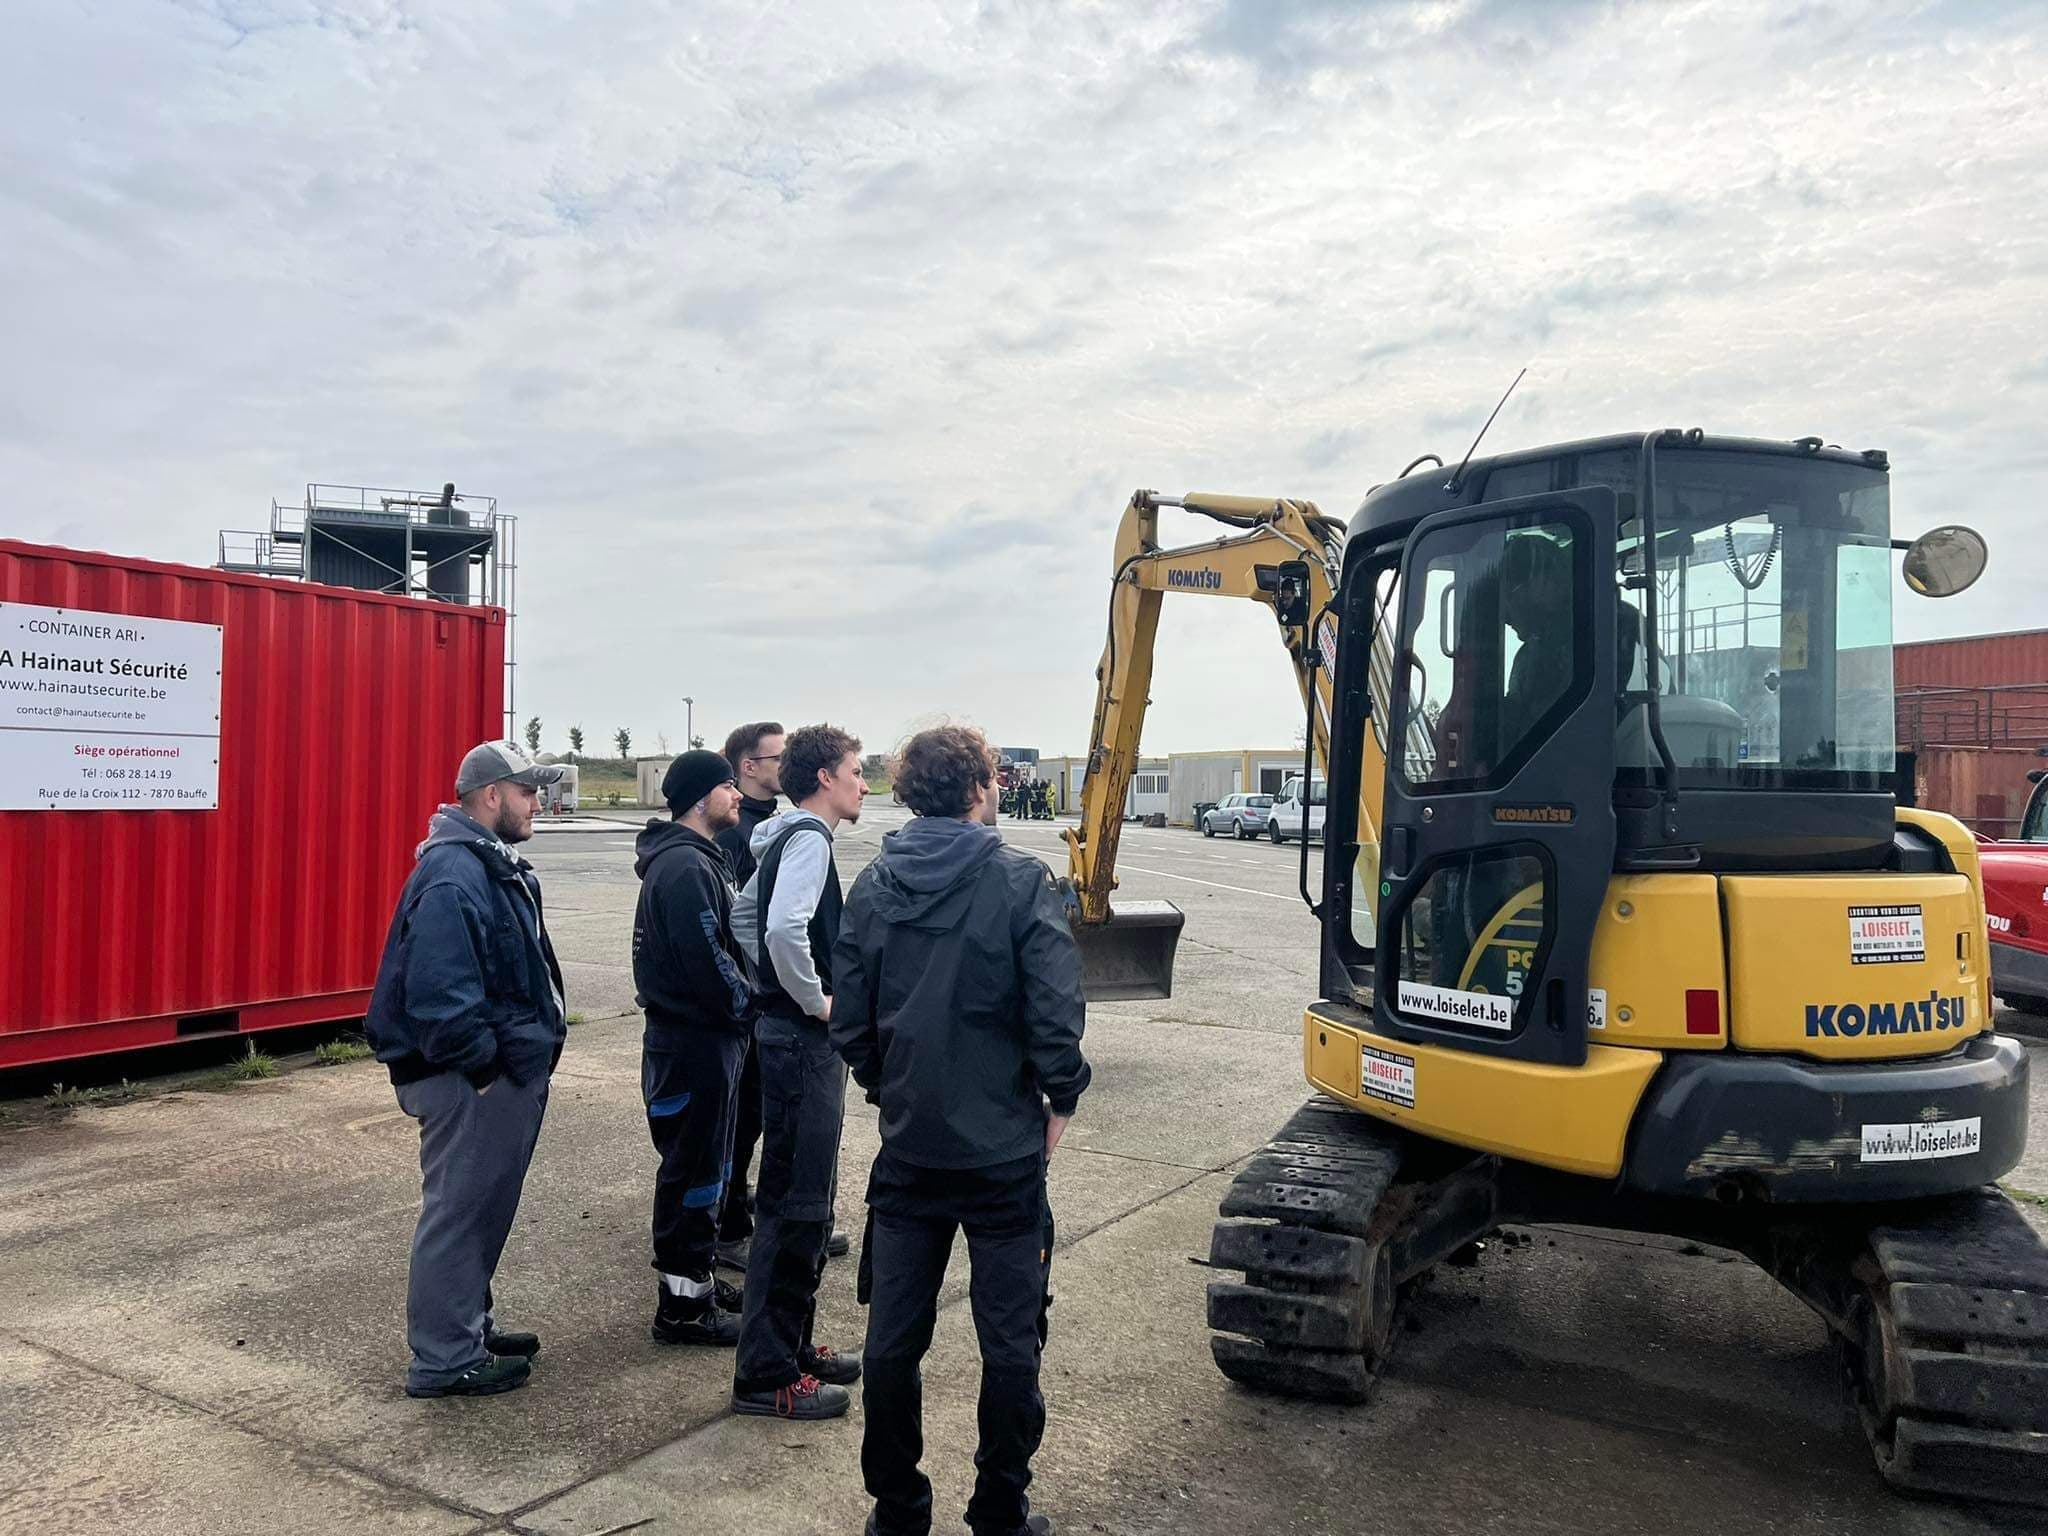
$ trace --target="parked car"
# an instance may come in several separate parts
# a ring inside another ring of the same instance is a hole
[[[1315,780],[1311,791],[1304,797],[1302,777],[1298,775],[1288,778],[1272,804],[1266,830],[1274,843],[1283,843],[1292,838],[1302,837],[1305,818],[1308,836],[1320,841],[1323,835],[1326,810],[1327,786],[1324,780]]]
[[[1221,831],[1242,840],[1256,837],[1267,828],[1274,798],[1268,794],[1230,794],[1200,816],[1200,825],[1205,836],[1214,837]]]
[[[1989,930],[1993,992],[2007,1005],[2025,1013],[2048,1017],[2048,770],[2036,770],[2029,775],[2034,784],[2017,839],[1981,842],[1978,850]]]

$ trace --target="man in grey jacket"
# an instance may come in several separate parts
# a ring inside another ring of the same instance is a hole
[[[481,1396],[524,1385],[540,1342],[534,1334],[501,1331],[494,1320],[491,1282],[517,1210],[566,1030],[561,972],[544,927],[539,881],[511,846],[530,838],[539,789],[560,779],[562,769],[536,765],[512,741],[482,743],[466,754],[455,780],[459,804],[440,807],[398,902],[365,1023],[368,1041],[389,1072],[401,1107],[421,1128],[422,1203],[412,1248],[407,1312],[412,1361],[405,1387],[411,1397]]]
[[[813,1335],[816,1294],[830,1234],[843,1115],[845,1070],[834,1055],[826,1031],[831,1012],[831,956],[843,904],[831,836],[840,825],[857,821],[867,791],[857,738],[825,724],[791,732],[784,747],[781,784],[796,808],[760,824],[751,843],[759,865],[733,908],[734,937],[753,970],[760,1013],[756,1028],[762,1090],[762,1139],[755,1233],[749,1258],[731,1404],[736,1413],[816,1420],[845,1414],[851,1400],[845,1386],[860,1377],[859,1359],[816,1344]]]

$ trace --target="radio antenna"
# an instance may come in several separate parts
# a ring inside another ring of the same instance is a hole
[[[1510,396],[1526,374],[1526,365],[1517,375],[1489,416],[1464,457],[1443,488],[1448,493],[1454,493],[1459,490],[1462,477],[1477,448]]]

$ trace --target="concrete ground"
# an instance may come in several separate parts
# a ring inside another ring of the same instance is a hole
[[[554,1535],[860,1531],[859,1418],[813,1427],[726,1417],[730,1356],[652,1345],[646,1223],[652,1164],[638,1093],[638,1024],[630,1010],[631,828],[549,832],[533,846],[578,1012],[498,1291],[501,1317],[546,1339],[530,1388],[496,1400],[416,1402],[402,1396],[404,1265],[417,1196],[416,1137],[374,1063],[304,1071],[222,1092],[179,1092],[0,1134],[0,1532],[530,1532]],[[1226,1384],[1207,1358],[1201,1259],[1230,1172],[1301,1102],[1298,1009],[1314,990],[1313,925],[1294,894],[1296,851],[1135,828],[1124,835],[1124,895],[1175,899],[1189,914],[1173,1002],[1092,1009],[1086,1044],[1098,1075],[1050,1175],[1060,1232],[1046,1385],[1051,1417],[1034,1494],[1066,1531],[1111,1533],[1374,1532],[1977,1532],[2003,1528],[1984,1514],[1889,1495],[1843,1417],[1821,1326],[1750,1266],[1664,1242],[1535,1228],[1525,1244],[1492,1244],[1478,1268],[1442,1271],[1418,1297],[1376,1402],[1346,1410],[1258,1397]],[[970,1485],[976,1364],[961,1275],[954,1274],[927,1375],[928,1456],[941,1528],[952,1528]],[[849,1110],[841,1223],[858,1232],[860,1183],[876,1145],[873,1112]],[[851,1263],[827,1275],[820,1337],[859,1344]],[[2036,1147],[2014,1184],[2048,1194],[2048,1061],[2035,1064]],[[849,875],[901,814],[878,803],[838,845]],[[1010,824],[1013,841],[1057,858],[1056,828]]]

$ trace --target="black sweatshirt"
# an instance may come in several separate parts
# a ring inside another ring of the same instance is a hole
[[[638,835],[635,871],[642,883],[633,929],[632,951],[637,1003],[646,1011],[649,1030],[713,1030],[749,1034],[757,1009],[731,930],[732,886],[729,871],[718,845],[674,821],[655,819]]]
[[[925,1168],[988,1168],[1042,1150],[1046,1110],[1070,1115],[1092,1072],[1080,1049],[1085,1014],[1078,949],[1048,869],[1038,859],[1004,846],[996,830],[958,820],[920,817],[886,838],[881,852],[849,891],[833,959],[831,1042],[880,1111],[881,1137],[891,1156]]]

